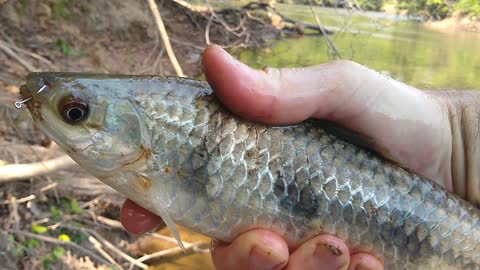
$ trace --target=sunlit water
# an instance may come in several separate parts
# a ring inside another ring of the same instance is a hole
[[[339,9],[317,8],[315,10],[323,25],[335,32],[330,38],[338,49],[344,59],[350,59],[409,84],[422,88],[435,89],[480,89],[480,34],[469,32],[441,32],[430,29],[420,23],[408,20],[404,17],[373,12],[363,13],[354,13]],[[295,67],[315,65],[327,62],[335,57],[334,52],[328,49],[324,37],[316,35],[307,35],[300,38],[272,40],[269,48],[232,51],[239,59],[255,67],[269,66],[280,67]],[[283,5],[278,5],[276,9],[286,16],[314,24],[315,20],[309,6]]]

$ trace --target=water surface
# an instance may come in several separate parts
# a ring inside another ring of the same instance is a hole
[[[434,89],[480,89],[480,34],[471,32],[441,32],[430,29],[418,22],[410,20],[406,17],[374,12],[352,12],[347,10],[327,8],[315,8],[315,12],[320,19],[322,25],[336,32],[329,37],[341,53],[343,58],[355,61],[373,69],[380,71],[408,84],[423,88]],[[333,51],[328,49],[324,37],[316,35],[307,35],[299,38],[272,40],[269,48],[242,50],[234,50],[233,53],[241,60],[255,67],[269,66],[280,67],[297,67],[321,64],[335,58]],[[276,9],[286,16],[311,23],[315,21],[309,6],[291,5],[282,5],[278,4]]]

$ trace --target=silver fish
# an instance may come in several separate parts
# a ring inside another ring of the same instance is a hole
[[[180,239],[175,224],[180,224],[215,239],[230,241],[239,234],[254,228],[266,228],[283,236],[291,247],[296,247],[304,241],[320,233],[334,234],[346,240],[349,247],[367,249],[383,257],[385,269],[480,269],[480,211],[472,205],[449,193],[438,185],[406,171],[368,151],[353,145],[329,133],[321,121],[309,120],[295,126],[283,127],[272,127],[246,121],[236,117],[221,106],[206,83],[187,79],[140,76],[58,73],[33,73],[27,77],[27,84],[21,87],[21,93],[30,111],[37,124],[79,164],[102,181],[147,209],[161,216],[176,238]],[[45,84],[47,89],[36,93]]]

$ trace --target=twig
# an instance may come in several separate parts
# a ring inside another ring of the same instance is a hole
[[[26,142],[28,141],[23,134],[22,134],[13,120],[8,109],[6,110],[7,116],[7,117],[15,132],[24,142]],[[39,160],[42,160],[34,149],[33,145],[27,144],[27,146],[35,157]]]
[[[55,70],[59,69],[50,61],[44,57],[35,53],[29,51],[24,49],[22,49],[10,43],[4,42],[3,44],[16,51],[27,55],[40,61],[46,64],[51,68],[54,70]]]
[[[158,31],[159,31],[161,36],[164,43],[165,48],[169,57],[170,61],[176,72],[177,76],[184,77],[185,77],[185,75],[182,70],[177,60],[172,48],[164,25],[159,11],[157,6],[155,2],[155,0],[148,0],[148,3],[157,25]]]
[[[8,55],[16,60],[30,72],[36,72],[37,70],[37,69],[33,67],[33,65],[26,60],[17,55],[10,47],[8,47],[4,41],[0,40],[0,49]]]
[[[196,49],[202,51],[206,48],[199,46],[198,46],[194,44],[188,42],[175,39],[171,37],[170,36],[170,40],[174,43],[177,43],[183,45]]]
[[[171,243],[176,244],[178,243],[177,240],[171,237],[156,233],[149,233],[145,235],[158,239],[166,241]],[[188,245],[192,244],[191,243],[183,241],[182,242],[184,246]]]
[[[111,227],[115,229],[124,229],[123,225],[119,221],[111,219],[101,216],[97,216],[97,220],[102,223]]]
[[[205,33],[205,41],[207,45],[210,45],[211,43],[209,35],[211,24],[213,20],[214,15],[212,14],[209,19],[206,26]]]
[[[343,59],[340,52],[339,51],[330,39],[329,37],[322,26],[320,20],[316,14],[314,10],[312,0],[309,0],[309,3],[311,11],[315,19],[318,26],[322,32],[322,34],[326,41],[328,46],[333,49],[336,55],[341,59]]]
[[[180,247],[176,247],[168,249],[145,255],[136,260],[142,262],[155,258],[166,256],[179,253],[183,251],[185,252],[189,250],[193,250],[198,247],[204,245],[205,245],[209,244],[203,241],[196,241],[198,242],[190,243],[187,245],[185,245],[185,250]]]
[[[4,200],[0,205],[12,204],[13,202],[18,203],[24,203],[35,199],[37,197],[33,194],[26,197],[21,198],[17,200],[15,200],[13,196],[10,200]]]
[[[116,253],[121,257],[133,264],[143,269],[147,269],[148,265],[145,264],[140,261],[136,260],[127,254],[117,248],[112,244],[95,231],[91,229],[75,227],[67,224],[63,224],[62,227],[65,227],[73,230],[82,231],[82,232],[90,234],[97,238],[102,244]]]
[[[63,169],[73,166],[75,163],[69,156],[65,155],[49,160],[41,162],[36,162],[28,164],[17,164],[2,166],[0,166],[0,182],[7,182],[17,180],[26,179],[47,174]]]
[[[10,220],[13,221],[13,228],[16,230],[20,229],[19,228],[20,217],[18,211],[18,205],[15,197],[12,197],[11,201],[10,210],[11,208],[10,216]]]
[[[48,236],[31,233],[25,231],[17,230],[9,230],[9,232],[14,234],[23,236],[54,244],[67,246],[73,248],[74,248],[84,253],[90,257],[102,263],[103,264],[113,267],[113,265],[109,262],[96,254],[85,248],[73,242],[62,241]]]
[[[44,192],[50,189],[54,188],[58,186],[58,184],[59,183],[53,182],[44,187],[39,190],[42,192]]]
[[[225,21],[218,17],[216,13],[213,8],[212,8],[208,2],[208,0],[205,0],[206,6],[207,4],[208,9],[211,14],[225,29],[233,34],[238,37],[241,37],[243,34],[245,30],[244,28],[243,30],[243,24],[240,24],[238,25],[234,28],[230,28],[230,27]],[[241,29],[242,29],[242,33],[236,33],[237,30]],[[231,10],[235,11],[239,11],[240,10],[234,9]]]
[[[91,205],[99,202],[101,198],[102,198],[106,195],[104,194],[102,194],[93,199],[80,205],[80,208],[86,209],[86,208],[91,206]]]
[[[161,60],[165,51],[165,49],[166,48],[162,47],[161,51],[158,53],[155,61],[153,65],[153,72],[156,73],[157,67],[159,64],[160,66],[160,74],[164,73],[163,72],[163,68],[161,62]]]
[[[89,236],[88,240],[92,243],[95,249],[112,264],[119,268],[117,269],[122,269],[122,268],[107,252],[102,248],[102,244],[96,239],[92,236]]]

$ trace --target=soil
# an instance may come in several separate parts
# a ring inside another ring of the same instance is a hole
[[[146,1],[126,0],[90,0],[82,1],[60,0],[0,0],[0,166],[18,163],[27,163],[62,155],[61,151],[35,127],[27,111],[13,108],[13,102],[18,99],[18,90],[25,76],[31,71],[57,71],[176,75],[164,51],[157,29]],[[22,236],[22,232],[30,232],[56,240],[64,233],[74,242],[107,260],[100,249],[110,254],[112,260],[123,268],[128,268],[130,263],[103,244],[95,247],[89,239],[92,235],[77,228],[92,228],[114,246],[135,258],[168,247],[156,245],[152,239],[145,242],[145,238],[126,233],[118,223],[120,206],[124,199],[115,192],[84,172],[81,168],[76,167],[71,169],[20,181],[0,183],[0,269],[106,269],[104,264],[78,249],[45,240]],[[194,11],[173,1],[157,1],[176,55],[185,74],[190,77],[201,76],[200,60],[202,51],[206,47],[205,34],[211,16],[209,11]],[[249,13],[232,9],[224,12],[219,10],[209,29],[210,41],[227,47],[263,45],[265,39],[282,35],[281,27],[271,24],[279,19],[251,9]],[[163,259],[159,262],[163,270],[170,261],[170,269],[183,269],[186,264],[191,269],[208,269],[212,267],[208,254],[194,254],[190,262],[187,255]],[[209,240],[190,232],[181,230],[186,240]]]

